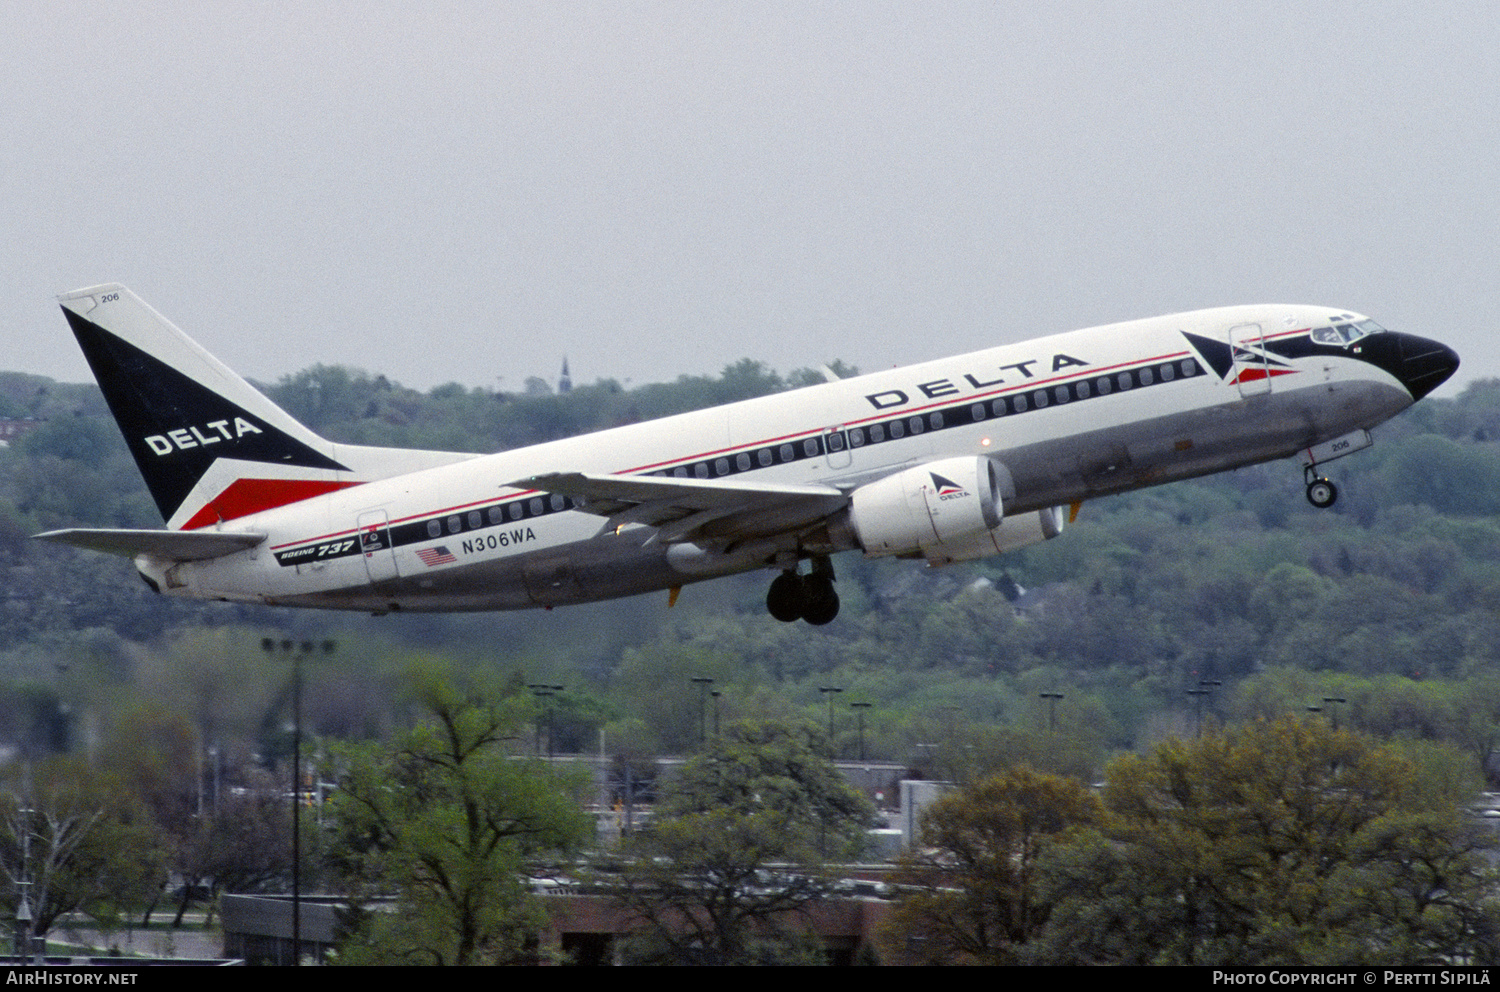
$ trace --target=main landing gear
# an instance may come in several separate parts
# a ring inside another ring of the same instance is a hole
[[[1315,466],[1307,466],[1304,471],[1305,479],[1307,483],[1306,493],[1308,501],[1315,507],[1321,509],[1326,509],[1334,505],[1338,497],[1338,490],[1335,484],[1328,479],[1317,475]]]
[[[783,622],[791,622],[801,619],[812,625],[819,626],[829,623],[837,616],[840,604],[839,598],[833,587],[834,574],[831,562],[826,556],[814,557],[811,573],[805,576],[799,574],[794,567],[784,570],[771,584],[766,599],[767,611],[776,619]]]

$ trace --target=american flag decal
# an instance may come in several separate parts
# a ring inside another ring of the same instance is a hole
[[[456,563],[457,559],[448,550],[445,545],[417,551],[417,556],[429,567],[434,567],[440,565]]]

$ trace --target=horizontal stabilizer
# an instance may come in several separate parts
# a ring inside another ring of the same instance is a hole
[[[255,547],[266,539],[266,534],[249,532],[186,531],[119,529],[63,529],[35,535],[35,539],[71,545],[87,549],[132,557],[142,554],[175,561],[195,561],[216,558]]]

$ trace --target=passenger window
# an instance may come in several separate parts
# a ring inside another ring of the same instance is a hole
[[[437,519],[428,520],[427,527],[428,536],[432,538],[436,538],[441,536],[442,530],[441,524]]]
[[[1160,376],[1163,382],[1169,382],[1173,380],[1175,376],[1175,368],[1169,363],[1162,365],[1159,369]]]
[[[479,529],[482,525],[482,517],[480,511],[471,511],[468,515],[468,524],[470,529]]]
[[[1080,399],[1087,399],[1090,395],[1090,383],[1086,380],[1081,380],[1076,385],[1079,400]]]
[[[697,478],[704,479],[708,478],[709,473],[707,463],[699,463],[694,466],[694,474]]]
[[[510,504],[508,510],[509,518],[513,521],[521,519],[523,510],[521,502],[517,501]]]
[[[1186,378],[1192,377],[1198,374],[1197,365],[1194,359],[1189,358],[1183,360],[1180,364],[1182,376]]]
[[[789,443],[780,446],[778,453],[780,458],[783,463],[792,462],[795,458],[795,448]]]
[[[768,448],[764,449],[760,449],[757,453],[757,460],[760,466],[764,467],[772,465],[774,459],[772,451]]]
[[[971,418],[975,423],[986,419],[986,409],[983,403],[977,403],[972,405],[970,410]]]
[[[1048,404],[1048,398],[1046,390],[1036,390],[1032,397],[1034,405],[1037,409],[1045,408]]]
[[[917,435],[922,433],[924,429],[924,425],[922,417],[918,416],[912,416],[909,421],[910,430],[913,435]]]
[[[1154,383],[1154,378],[1151,368],[1143,368],[1139,371],[1140,381],[1143,386],[1148,386]]]
[[[878,443],[885,440],[885,433],[884,426],[880,424],[876,424],[869,427],[870,438],[873,443]]]
[[[493,506],[488,509],[487,514],[488,520],[491,525],[495,525],[500,524],[503,520],[503,515],[501,507],[497,506]]]
[[[1133,384],[1130,372],[1121,372],[1117,378],[1117,384],[1122,391],[1126,391],[1132,388]]]
[[[809,438],[804,440],[802,447],[805,455],[809,457],[816,456],[819,452],[819,446],[816,438]]]
[[[1110,394],[1112,388],[1110,379],[1107,377],[1102,377],[1095,383],[1099,394],[1102,396]]]
[[[935,430],[940,430],[944,425],[944,419],[941,411],[937,411],[930,414],[928,420],[929,426]]]
[[[1020,413],[1026,412],[1028,408],[1028,402],[1025,394],[1018,394],[1013,397],[1013,403],[1015,412]]]
[[[893,421],[889,424],[890,436],[893,439],[898,439],[903,437],[905,433],[904,424],[900,421]]]
[[[550,506],[553,511],[562,511],[566,506],[566,500],[563,495],[553,494],[550,498]]]
[[[447,526],[449,534],[456,534],[461,531],[462,525],[460,517],[455,514],[447,518]]]
[[[991,402],[991,411],[994,416],[998,417],[1006,415],[1006,401],[1002,398],[998,398]]]
[[[739,471],[748,471],[751,467],[751,460],[748,453],[741,452],[736,457],[736,465]]]
[[[728,459],[721,457],[716,460],[714,464],[714,472],[716,476],[723,476],[729,474],[729,466]]]
[[[1054,388],[1054,398],[1059,405],[1067,403],[1071,398],[1067,385],[1060,385]]]
[[[544,510],[543,500],[539,497],[531,499],[529,505],[530,514],[535,517],[543,514]]]

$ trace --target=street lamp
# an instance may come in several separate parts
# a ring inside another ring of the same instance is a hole
[[[700,745],[705,744],[707,739],[706,730],[706,718],[709,687],[716,681],[713,677],[691,677],[691,682],[699,686],[700,690]]]
[[[865,713],[873,704],[866,702],[854,702],[850,704],[851,708],[856,710],[858,726],[859,758],[862,762],[866,760],[865,739]]]
[[[1330,707],[1332,730],[1337,731],[1338,729],[1337,704],[1343,704],[1347,703],[1347,697],[1323,697],[1323,703]]]
[[[547,754],[549,761],[554,757],[555,718],[555,711],[552,702],[545,703],[546,709],[548,743]],[[561,685],[547,684],[528,684],[527,687],[533,690],[533,694],[538,700],[545,699],[551,700],[558,693],[564,691],[565,687]],[[535,745],[537,756],[541,755],[541,722],[539,719],[536,723],[536,740]]]
[[[817,689],[821,694],[825,694],[828,702],[828,734],[830,751],[830,755],[836,755],[834,740],[834,717],[833,704],[834,696],[844,691],[841,687],[824,686]]]
[[[301,952],[300,906],[300,812],[302,804],[302,773],[301,761],[303,660],[319,647],[325,655],[334,653],[337,645],[333,639],[323,640],[319,646],[311,641],[302,641],[299,645],[287,637],[278,642],[283,652],[291,656],[293,664],[293,715],[292,809],[292,948],[293,966],[300,966]],[[262,638],[262,648],[269,656],[273,655],[278,643],[274,638]]]
[[[1043,692],[1039,694],[1039,698],[1048,700],[1049,706],[1049,731],[1055,733],[1056,729],[1055,714],[1057,702],[1065,697],[1064,693],[1056,692]]]

